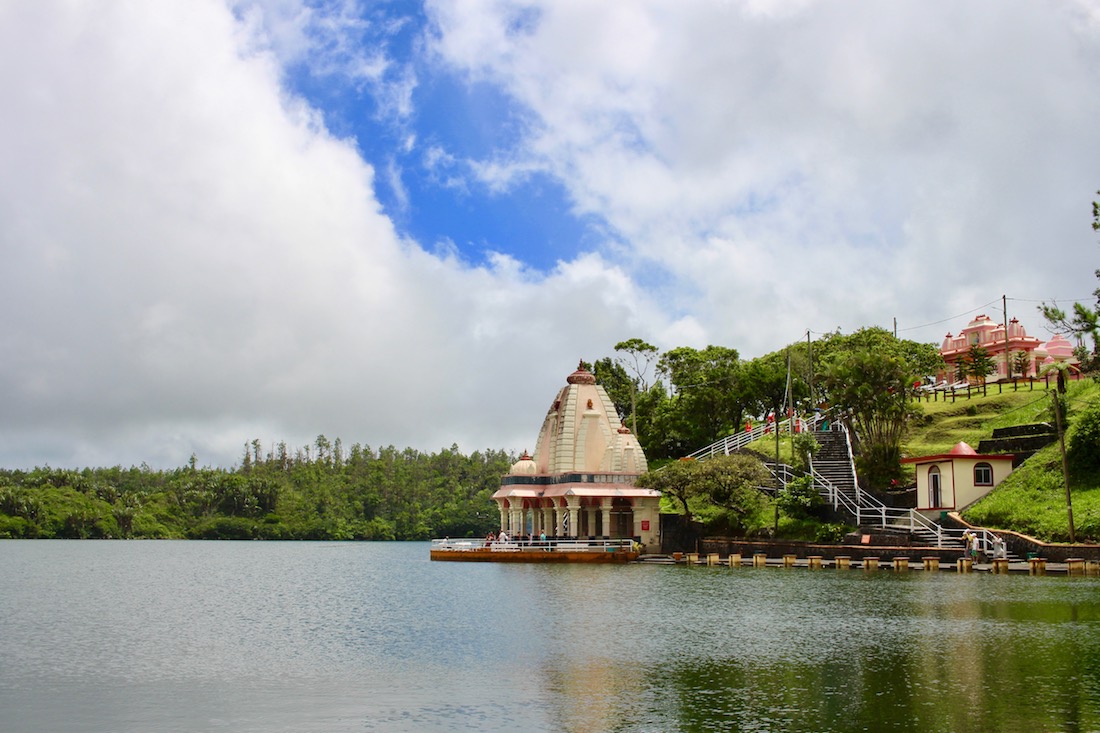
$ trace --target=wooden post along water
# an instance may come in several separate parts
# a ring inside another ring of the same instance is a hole
[[[1008,562],[1008,558],[994,558],[992,561],[992,566],[991,571],[995,574],[1007,574],[1009,571]]]
[[[710,566],[718,565],[720,561],[719,560],[719,553],[708,553],[707,558],[707,565]]]
[[[1083,558],[1067,558],[1066,563],[1068,575],[1083,575],[1085,570],[1085,562]]]
[[[766,565],[767,555],[764,553],[755,553],[753,556],[753,567],[765,567]]]
[[[1094,561],[1090,560],[1086,562],[1086,574],[1091,576],[1100,575],[1100,561]]]
[[[922,557],[923,567],[924,571],[939,571],[940,558],[937,556]]]
[[[879,557],[864,557],[863,560],[863,567],[865,571],[873,571],[878,569],[879,563]]]
[[[739,553],[731,553],[728,558],[728,563],[731,568],[740,567],[742,563],[742,555]]]
[[[845,570],[850,569],[851,560],[850,556],[838,556],[835,558],[836,568]]]
[[[699,553],[687,553],[686,560],[687,564],[692,565],[697,564],[699,560]]]
[[[904,557],[893,558],[893,570],[896,572],[907,572],[909,568],[909,558]]]
[[[972,558],[960,558],[957,562],[957,572],[961,574],[973,572],[973,562]]]
[[[818,570],[822,568],[822,556],[808,556],[808,565],[809,569],[814,570]]]
[[[1028,558],[1029,568],[1029,574],[1034,575],[1046,575],[1046,560],[1043,558],[1033,557],[1035,558]]]
[[[783,557],[783,563],[785,568],[789,568],[794,566],[796,562],[796,555],[792,554],[785,554]]]

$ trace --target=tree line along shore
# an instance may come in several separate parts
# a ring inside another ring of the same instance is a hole
[[[827,409],[843,415],[857,440],[857,468],[863,487],[883,492],[912,484],[912,472],[900,462],[905,453],[946,451],[959,439],[973,440],[991,427],[1052,419],[1050,391],[992,393],[964,404],[922,404],[916,386],[944,365],[935,346],[900,339],[880,328],[866,328],[849,335],[827,334],[748,361],[728,347],[676,348],[663,353],[638,338],[616,344],[615,355],[587,364],[607,390],[625,424],[635,430],[650,462],[650,481],[661,487],[655,470],[667,464],[686,476],[664,499],[662,510],[689,514],[715,534],[827,541],[841,537],[847,529],[842,519],[826,513],[807,482],[794,482],[772,498],[746,489],[763,478],[753,459],[707,469],[683,466],[680,457],[767,416]],[[517,457],[501,449],[462,453],[456,445],[436,452],[342,444],[320,435],[310,446],[290,450],[284,442],[265,447],[257,439],[245,444],[238,465],[226,468],[199,467],[195,456],[183,467],[159,471],[148,467],[0,469],[0,538],[169,538],[301,540],[422,540],[434,537],[482,536],[499,525],[499,514],[490,498]],[[1053,446],[1042,450],[967,514],[983,525],[1021,531],[1049,541],[1064,540],[1065,492],[1060,457]],[[1072,383],[1062,399],[1079,541],[1100,540],[1100,385],[1088,378]],[[798,468],[813,440],[784,438],[782,459]],[[979,415],[978,404],[990,406],[990,416]]]

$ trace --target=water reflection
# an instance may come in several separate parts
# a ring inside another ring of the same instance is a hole
[[[558,705],[554,718],[562,729],[580,731],[650,730],[655,722],[676,730],[812,731],[877,730],[924,731],[1007,730],[1100,730],[1100,584],[1093,580],[1013,577],[832,574],[646,568],[637,586],[631,574],[606,583],[586,576],[583,591],[564,589],[555,595],[568,600],[552,604],[555,617],[575,618],[591,611],[600,594],[617,592],[631,600],[615,607],[625,615],[620,624],[585,624],[570,631],[547,631],[548,637],[573,653],[553,656],[544,667],[545,688]]]
[[[609,567],[429,563],[423,544],[0,542],[0,613],[6,620],[0,646],[0,728],[6,730],[97,731],[462,731],[857,731],[1100,731],[1100,583],[1098,579],[909,573],[627,566]]]

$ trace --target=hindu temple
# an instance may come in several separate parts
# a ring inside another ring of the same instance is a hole
[[[646,458],[636,437],[620,420],[614,404],[594,375],[582,366],[566,378],[566,385],[559,390],[543,420],[533,454],[525,452],[504,477],[493,499],[498,503],[501,529],[511,535],[590,538],[633,538],[647,546],[659,546],[659,514],[660,492],[635,486],[635,479],[647,470]]]

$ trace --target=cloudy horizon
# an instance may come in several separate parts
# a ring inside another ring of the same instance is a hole
[[[1100,5],[1089,0],[855,3],[659,2],[168,0],[152,4],[41,1],[0,5],[0,134],[0,301],[7,315],[0,329],[0,468],[184,465],[193,452],[201,465],[233,466],[250,440],[304,447],[320,434],[373,446],[531,449],[546,406],[578,361],[612,356],[614,343],[637,336],[665,349],[721,343],[751,359],[813,334],[897,324],[899,336],[935,344],[982,312],[1001,322],[1001,296],[1032,336],[1050,338],[1036,307],[1042,302],[1092,302],[1099,241],[1089,226],[1100,175]]]

